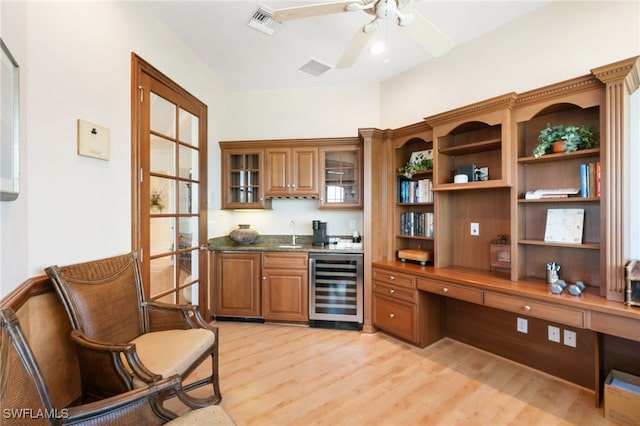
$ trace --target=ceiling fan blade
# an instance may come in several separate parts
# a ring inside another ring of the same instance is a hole
[[[355,35],[339,60],[335,67],[337,69],[344,69],[348,68],[354,64],[361,52],[372,37],[375,31],[365,32],[360,28]]]
[[[422,15],[414,10],[406,11],[414,15],[413,22],[405,26],[399,26],[402,30],[422,45],[425,50],[435,57],[441,56],[449,51],[455,44],[446,34],[436,27]]]
[[[353,4],[363,4],[368,3],[367,1],[357,0],[351,0],[349,1],[343,1],[317,4],[313,5],[300,6],[276,10],[272,14],[273,19],[280,22],[296,19],[342,12],[347,12],[347,6]]]

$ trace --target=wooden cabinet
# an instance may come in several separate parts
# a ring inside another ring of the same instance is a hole
[[[372,272],[373,288],[373,325],[395,336],[408,341],[418,346],[423,347],[438,340],[443,336],[442,303],[434,298],[430,298],[426,293],[418,291],[416,287],[416,277],[391,270],[374,267]]]
[[[419,249],[428,250],[433,252],[435,231],[433,179],[433,153],[432,130],[425,122],[393,130],[395,203],[394,208],[393,224],[395,239],[395,254],[402,249]],[[419,153],[432,158],[432,165],[430,169],[407,173],[399,170],[407,165]]]
[[[320,208],[330,208],[334,209],[345,208],[361,208],[363,201],[362,174],[362,158],[360,145],[339,145],[335,146],[322,146],[319,151],[320,159],[321,181]]]
[[[263,257],[262,286],[262,311],[264,320],[270,320],[304,322],[308,321],[308,254],[306,253],[264,252]]]
[[[261,253],[216,252],[214,256],[215,266],[214,278],[215,316],[246,317],[258,317],[262,315],[260,294],[261,286]]]
[[[258,209],[271,208],[270,200],[265,199],[264,186],[264,154],[263,149],[258,147],[242,148],[230,145],[225,145],[230,147],[221,149],[222,163],[221,178],[222,209]]]
[[[265,196],[270,197],[318,197],[318,166],[317,162],[318,152],[317,146],[301,146],[299,147],[274,147],[265,149],[266,175],[267,182]]]

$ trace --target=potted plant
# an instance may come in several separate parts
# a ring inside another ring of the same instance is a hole
[[[538,138],[538,143],[531,154],[537,158],[542,156],[550,152],[563,152],[567,153],[572,152],[582,149],[590,148],[595,145],[595,138],[592,129],[588,127],[569,125],[568,126],[560,125],[551,126],[548,122],[546,127],[540,131]]]
[[[414,161],[409,161],[405,166],[398,168],[398,172],[403,174],[406,178],[410,179],[415,173],[420,171],[431,170],[433,166],[432,160],[424,158],[419,158]]]

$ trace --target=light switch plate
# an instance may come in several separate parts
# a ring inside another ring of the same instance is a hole
[[[528,332],[528,320],[523,318],[519,318],[518,316],[517,321],[517,331],[522,333],[527,334]]]
[[[77,134],[78,132],[77,151],[78,155],[81,155],[105,160],[109,160],[110,156],[110,129],[79,119],[77,120]]]

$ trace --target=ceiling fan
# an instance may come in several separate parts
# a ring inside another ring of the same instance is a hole
[[[419,43],[425,50],[435,57],[443,55],[453,47],[454,43],[450,38],[419,13],[414,10],[401,11],[411,0],[349,0],[288,8],[275,10],[272,16],[274,20],[281,22],[289,20],[335,13],[363,11],[373,16],[372,20],[359,29],[336,64],[335,68],[344,69],[353,65],[361,52],[372,37],[381,20],[396,19],[400,28]]]

